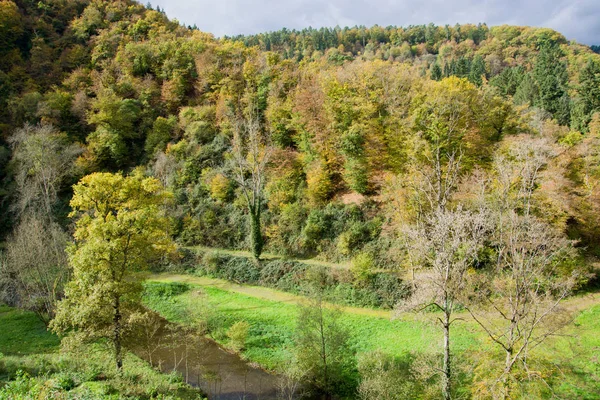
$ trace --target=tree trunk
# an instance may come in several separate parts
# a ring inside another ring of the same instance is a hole
[[[443,372],[442,391],[444,400],[451,400],[451,371],[450,348],[450,315],[446,310],[445,314],[445,318],[443,326],[444,330],[444,337],[443,360]]]
[[[251,239],[252,251],[254,258],[258,261],[262,253],[263,247],[263,240],[261,232],[261,223],[260,218],[261,216],[260,205],[256,205],[250,209],[251,225]]]
[[[328,365],[327,355],[326,338],[326,333],[324,329],[323,312],[323,306],[321,301],[319,305],[320,309],[320,325],[321,347],[321,352],[323,363],[324,370],[323,371],[324,385],[324,389],[326,392],[326,398],[329,398],[329,394],[330,392],[329,388]]]
[[[115,359],[117,370],[121,373],[123,364],[122,357],[121,332],[121,318],[122,318],[120,310],[120,298],[117,294],[114,299],[114,310],[113,329],[114,327],[113,335],[113,339],[115,351]]]
[[[509,377],[512,369],[513,361],[513,353],[512,349],[506,350],[505,370],[502,379],[502,388],[501,399],[505,400],[509,398],[510,387],[509,386]]]

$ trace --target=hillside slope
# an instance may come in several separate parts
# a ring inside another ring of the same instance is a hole
[[[0,5],[1,46],[0,63],[0,110],[2,122],[3,232],[6,236],[18,215],[35,201],[22,205],[24,158],[13,154],[20,144],[15,131],[27,124],[51,125],[66,136],[60,146],[80,145],[83,152],[54,186],[59,197],[51,210],[64,224],[71,184],[83,175],[97,171],[127,171],[140,165],[161,179],[177,196],[173,212],[175,233],[182,243],[237,249],[247,248],[248,227],[240,221],[246,212],[240,198],[241,192],[231,173],[231,138],[241,122],[252,116],[274,149],[267,173],[263,220],[268,250],[278,254],[304,256],[319,254],[332,261],[347,260],[364,251],[374,253],[378,264],[391,266],[399,263],[387,249],[394,247],[398,215],[412,215],[411,204],[398,201],[410,176],[428,165],[433,127],[454,114],[467,170],[488,169],[499,151],[541,135],[554,147],[536,196],[538,214],[580,243],[589,256],[599,252],[598,187],[589,183],[598,178],[597,144],[600,120],[593,115],[600,110],[600,56],[585,46],[567,42],[560,33],[540,28],[476,25],[311,29],[223,39],[185,27],[161,13],[130,1],[2,1]]]

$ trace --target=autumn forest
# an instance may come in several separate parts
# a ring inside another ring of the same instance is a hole
[[[169,17],[162,9],[128,0],[0,0],[0,399],[140,398],[187,399],[597,399],[600,392],[600,294],[600,47],[582,45],[548,28],[477,24],[309,28],[219,38]]]

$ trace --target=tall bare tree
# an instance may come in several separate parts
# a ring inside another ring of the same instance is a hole
[[[423,105],[416,123],[422,131],[423,147],[420,166],[408,177],[407,200],[413,211],[412,215],[400,230],[406,256],[413,271],[417,268],[425,269],[418,281],[413,279],[413,294],[409,300],[400,305],[399,311],[414,311],[426,309],[431,306],[441,311],[442,317],[436,318],[443,330],[443,364],[441,370],[443,399],[450,399],[452,394],[451,327],[456,320],[453,315],[462,290],[465,285],[467,271],[475,262],[483,242],[482,238],[485,230],[485,218],[479,213],[470,212],[454,206],[452,202],[465,169],[462,141],[468,129],[469,99],[453,89],[439,92]]]
[[[435,318],[443,330],[443,361],[441,370],[443,399],[450,399],[452,395],[452,379],[453,375],[451,355],[451,329],[454,323],[461,319],[454,316],[456,308],[459,304],[467,284],[467,271],[478,261],[478,255],[483,246],[487,230],[487,222],[485,213],[467,211],[460,208],[453,210],[439,208],[422,218],[421,223],[408,228],[404,233],[410,238],[408,250],[414,254],[414,261],[425,267],[426,271],[421,275],[410,299],[399,306],[399,311],[411,311],[427,309],[433,307],[442,313]]]
[[[260,259],[264,244],[261,228],[261,214],[264,203],[264,189],[266,178],[266,169],[272,153],[272,148],[269,144],[267,136],[263,131],[258,115],[250,112],[249,116],[237,118],[235,122],[232,143],[232,159],[233,163],[232,170],[234,179],[240,187],[246,202],[250,218],[252,252],[256,260]]]
[[[68,278],[67,258],[65,253],[68,237],[55,221],[54,212],[61,191],[74,171],[75,159],[83,151],[81,146],[70,142],[67,136],[50,125],[27,125],[17,130],[8,140],[12,147],[13,155],[11,162],[16,185],[16,199],[14,207],[19,221],[12,235],[8,238],[6,251],[0,274],[0,279],[4,288],[12,288],[10,301],[36,313],[40,319],[46,323],[53,317],[55,303],[62,295],[64,284]]]
[[[479,276],[476,282],[472,282],[477,291],[467,308],[474,319],[488,336],[505,354],[505,360],[496,380],[489,386],[495,398],[505,399],[510,397],[511,389],[515,380],[515,367],[518,363],[531,376],[536,375],[528,371],[528,358],[531,350],[540,345],[570,322],[569,313],[561,307],[561,302],[570,293],[576,282],[576,273],[560,271],[561,266],[575,256],[573,244],[549,225],[532,216],[522,216],[512,210],[501,216],[502,229],[496,227],[494,242],[497,254],[491,270]]]
[[[83,150],[81,146],[70,142],[65,134],[61,133],[51,125],[33,125],[27,124],[22,128],[17,130],[9,139],[13,152],[12,164],[15,172],[17,199],[15,207],[19,215],[31,208],[39,213],[41,211],[51,219],[53,208],[58,199],[58,195],[67,177],[74,173],[74,162],[76,158]]]
[[[53,318],[56,301],[61,298],[64,286],[68,280],[69,276],[67,257],[65,250],[69,240],[68,236],[57,224],[35,215],[31,214],[25,216],[8,239],[3,261],[0,267],[0,280],[3,286],[13,289],[11,295],[6,300],[24,308],[32,311],[46,324]]]
[[[496,253],[489,269],[476,277],[472,285],[476,290],[467,303],[469,312],[488,336],[505,353],[505,359],[496,379],[489,386],[494,397],[504,399],[509,398],[515,382],[515,366],[520,365],[529,375],[528,358],[531,350],[540,345],[571,321],[568,314],[561,306],[561,301],[570,293],[578,278],[578,273],[569,266],[571,260],[577,257],[573,244],[564,234],[534,215],[534,193],[538,185],[544,168],[553,153],[551,146],[543,139],[526,139],[520,138],[493,162],[495,175],[488,189],[486,203],[491,206],[490,219],[493,225],[493,233],[490,241]]]

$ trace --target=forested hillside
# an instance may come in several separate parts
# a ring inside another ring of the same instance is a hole
[[[597,48],[568,41],[561,33],[545,28],[476,25],[330,28],[281,31],[221,39],[169,19],[162,11],[132,1],[72,0],[0,0],[0,110],[1,232],[5,247],[0,293],[6,302],[35,311],[47,324],[55,315],[56,302],[64,298],[65,283],[75,275],[51,328],[64,334],[73,328],[72,309],[88,317],[95,314],[76,301],[93,279],[85,276],[88,257],[104,245],[93,235],[104,235],[125,248],[122,262],[143,270],[151,249],[170,255],[172,238],[180,245],[251,251],[257,262],[263,253],[290,258],[310,258],[351,266],[351,290],[390,292],[399,288],[397,280],[376,281],[377,273],[388,269],[401,279],[412,279],[412,291],[403,286],[401,310],[412,310],[426,303],[425,295],[435,296],[448,337],[456,308],[489,295],[497,300],[511,298],[514,287],[526,287],[524,303],[534,304],[543,316],[529,321],[530,310],[511,310],[524,318],[516,323],[500,305],[498,318],[519,325],[510,332],[539,332],[541,319],[555,314],[557,304],[575,291],[593,289],[600,248],[600,55]],[[521,338],[496,335],[475,310],[471,315],[507,356],[508,371],[526,356],[528,343],[516,354]],[[418,283],[420,274],[443,278],[445,268],[452,268],[441,283],[442,291]],[[111,212],[132,223],[101,228],[92,217],[110,221]],[[127,298],[127,267],[123,267],[118,288]],[[129,258],[129,239],[138,235],[140,251]],[[444,395],[450,396],[450,369],[443,371]],[[255,276],[233,281],[256,283]],[[465,300],[466,287],[478,289]],[[70,246],[73,231],[78,246]]]
[[[93,171],[126,171],[141,164],[175,191],[178,205],[172,210],[177,238],[183,243],[235,248],[245,247],[246,225],[240,223],[247,209],[240,198],[240,186],[231,173],[231,139],[242,122],[254,121],[273,151],[265,171],[266,191],[262,212],[267,247],[274,252],[293,255],[321,253],[332,260],[349,257],[366,247],[383,257],[398,211],[388,199],[394,199],[412,174],[427,164],[433,136],[454,128],[468,170],[490,170],[497,150],[542,137],[553,150],[536,196],[536,204],[545,219],[580,241],[591,255],[598,243],[597,145],[598,121],[592,117],[600,108],[600,57],[583,45],[568,42],[561,34],[547,29],[484,25],[351,28],[276,32],[222,41],[169,20],[164,14],[131,2],[73,1],[22,2],[2,1],[1,92],[4,235],[8,234],[25,210],[45,202],[56,221],[63,222],[72,182]],[[36,165],[37,146],[55,146],[49,163],[60,163],[60,173],[48,179]],[[401,211],[410,213],[408,203]]]

